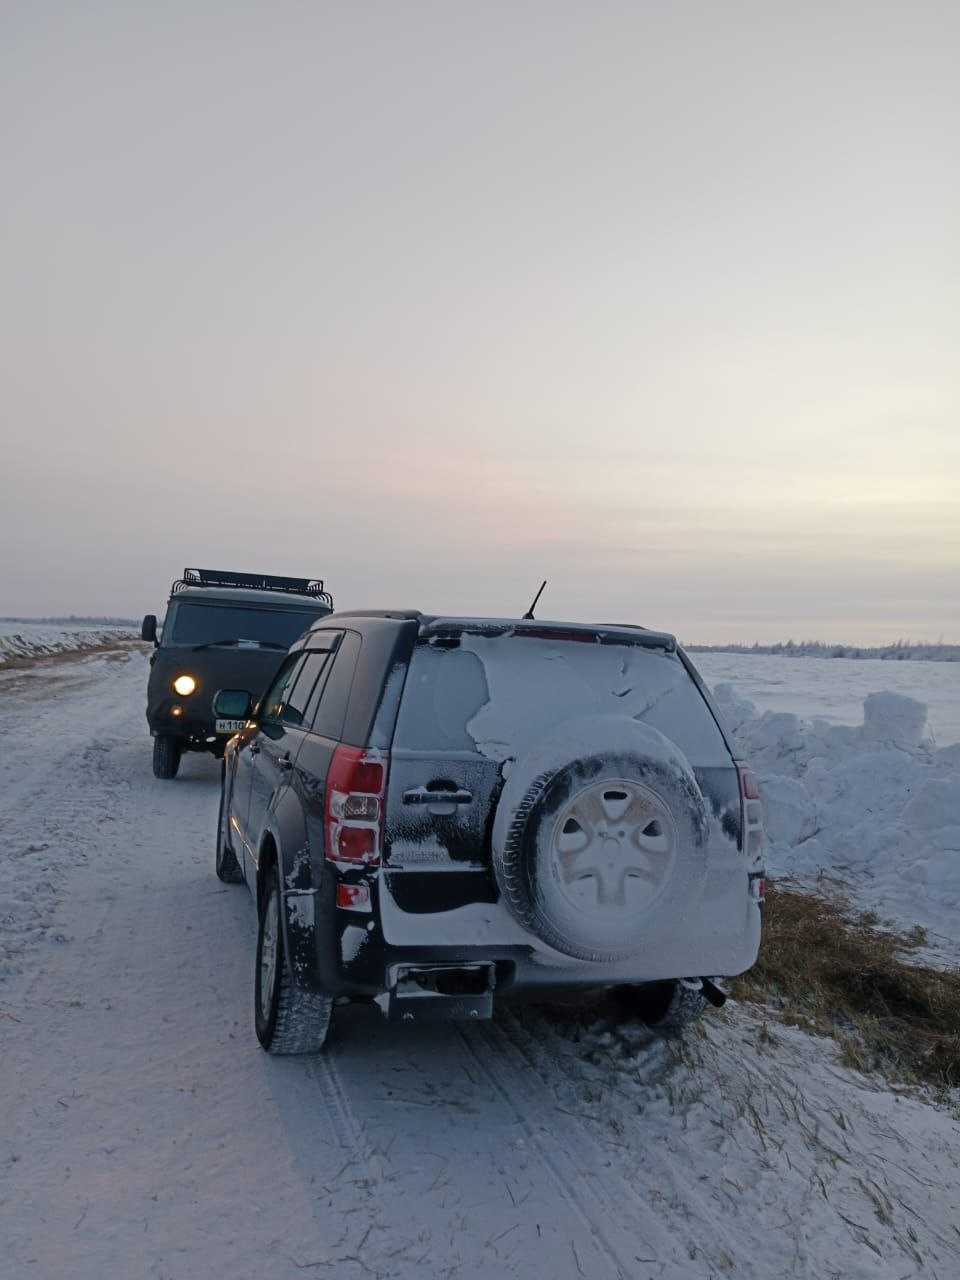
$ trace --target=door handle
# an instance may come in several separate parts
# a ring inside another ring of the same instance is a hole
[[[278,757],[277,763],[281,771],[287,771],[292,769],[292,760],[291,762],[289,751],[285,751],[282,755]]]
[[[474,798],[471,792],[463,788],[439,789],[432,789],[422,786],[406,790],[402,797],[404,805],[464,805],[472,803]]]

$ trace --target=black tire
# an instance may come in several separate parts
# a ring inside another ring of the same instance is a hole
[[[677,1031],[699,1020],[710,1006],[710,1002],[697,984],[690,985],[678,980],[648,983],[640,986],[617,988],[614,993],[621,1011],[625,1014],[637,1017],[649,1027],[659,1032]]]
[[[279,875],[274,868],[270,873],[260,906],[255,979],[255,1029],[260,1044],[269,1054],[286,1055],[317,1053],[324,1048],[329,1033],[333,1010],[333,999],[298,987],[291,976],[285,953],[279,915],[280,907]],[[271,944],[275,948],[272,968],[264,963],[265,951]]]
[[[243,883],[245,878],[239,862],[226,837],[225,824],[226,776],[225,767],[221,768],[221,788],[217,827],[215,865],[217,877],[224,883],[233,884]]]
[[[155,776],[160,779],[172,779],[177,776],[182,754],[182,745],[178,739],[169,735],[156,735],[153,740],[153,771]]]
[[[576,910],[559,909],[552,887],[557,881],[551,848],[554,827],[565,805],[580,789],[609,781],[614,789],[617,780],[638,784],[654,797],[673,821],[679,858],[671,876],[685,877],[691,892],[700,874],[707,829],[706,806],[692,773],[670,768],[657,758],[615,753],[589,756],[538,776],[531,784],[510,817],[501,848],[494,844],[494,870],[504,901],[520,924],[558,952],[595,963],[629,958],[644,948],[643,925],[652,918],[655,897],[632,917],[623,912],[615,927],[598,929],[596,922],[577,918]]]

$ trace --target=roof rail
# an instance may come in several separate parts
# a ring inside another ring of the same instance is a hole
[[[311,596],[333,607],[333,597],[326,591],[322,580],[263,574],[191,568],[186,567],[181,578],[172,585],[171,595],[190,587],[212,587],[263,590]]]
[[[495,636],[512,635],[548,639],[552,636],[571,640],[575,639],[603,644],[616,644],[628,639],[638,646],[675,652],[678,646],[673,634],[652,631],[633,624],[568,622],[556,620],[542,620],[449,617],[423,618],[420,629],[420,636],[448,635],[466,632]]]
[[[419,610],[399,609],[354,609],[354,610],[337,611],[336,618],[378,618],[392,620],[422,620],[424,616]]]

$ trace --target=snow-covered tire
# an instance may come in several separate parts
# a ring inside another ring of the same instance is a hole
[[[178,772],[182,753],[181,743],[178,739],[170,735],[156,735],[153,740],[153,772],[156,777],[165,780],[175,778]]]
[[[269,1054],[284,1055],[316,1053],[324,1048],[332,1019],[333,999],[297,986],[290,972],[285,953],[280,917],[279,874],[270,874],[262,899],[259,918],[255,983],[255,1030],[260,1043]]]
[[[221,882],[232,884],[244,883],[244,875],[239,862],[227,839],[225,818],[226,784],[225,768],[221,768],[221,788],[217,827],[215,865],[216,873]]]
[[[660,1032],[679,1030],[700,1019],[710,1006],[710,1002],[704,994],[699,983],[680,980],[648,983],[642,986],[617,988],[616,993],[619,1004],[624,1011],[637,1017],[649,1027]]]
[[[653,749],[650,756],[627,750],[605,751],[565,762],[536,776],[517,801],[508,782],[500,801],[513,807],[504,819],[498,812],[493,845],[494,870],[504,902],[521,925],[558,952],[595,963],[629,958],[644,947],[646,930],[655,918],[656,904],[669,886],[695,885],[702,866],[707,825],[706,806],[691,769],[671,744],[661,752],[653,735],[665,742],[661,734],[642,726]]]

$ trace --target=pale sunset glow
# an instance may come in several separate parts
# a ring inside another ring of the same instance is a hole
[[[544,577],[543,616],[636,621],[701,642],[806,639],[874,644],[905,638],[960,642],[960,76],[960,9],[949,3],[762,4],[498,3],[115,5],[9,5],[0,17],[0,356],[5,494],[1,515],[0,614],[155,612],[184,564],[323,576],[340,607],[405,605],[441,612],[521,614]]]

